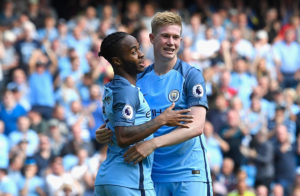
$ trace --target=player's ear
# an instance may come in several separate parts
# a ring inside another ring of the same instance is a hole
[[[119,67],[121,64],[121,60],[117,57],[112,57],[112,60],[111,60],[114,65]]]
[[[150,33],[149,36],[150,41],[153,45],[154,41],[155,35],[152,33]]]

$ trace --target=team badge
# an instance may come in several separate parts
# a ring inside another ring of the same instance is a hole
[[[195,97],[199,98],[203,96],[204,92],[202,85],[198,84],[197,84],[193,87],[192,91],[193,91],[194,98]]]
[[[133,115],[133,110],[132,106],[126,104],[123,109],[122,112],[122,114],[124,118],[129,120],[132,119]]]
[[[171,102],[176,102],[179,98],[179,91],[177,90],[173,90],[169,93],[168,97]]]

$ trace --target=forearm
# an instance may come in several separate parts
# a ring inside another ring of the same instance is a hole
[[[190,114],[194,117],[194,121],[193,122],[188,124],[190,128],[177,128],[173,131],[167,134],[156,137],[151,140],[155,144],[156,148],[178,144],[200,135],[203,133],[203,129],[205,121],[206,113],[206,109],[203,107],[192,107]]]
[[[118,144],[121,147],[125,147],[127,146],[135,143],[142,140],[147,137],[154,133],[154,132],[162,126],[166,124],[165,123],[159,116],[154,119],[143,124],[135,126],[121,127],[115,127]]]

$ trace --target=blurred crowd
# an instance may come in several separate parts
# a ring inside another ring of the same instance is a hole
[[[104,84],[113,77],[113,72],[108,62],[98,54],[102,39],[107,35],[116,31],[125,31],[137,37],[148,64],[153,63],[153,49],[148,36],[151,31],[151,19],[157,11],[168,9],[179,13],[183,19],[183,37],[179,57],[185,61],[203,71],[210,108],[208,112],[204,132],[207,139],[207,151],[213,179],[214,194],[218,196],[226,195],[293,196],[300,196],[300,51],[300,32],[299,1],[286,0],[270,1],[266,0],[254,1],[233,0],[215,1],[194,0],[188,1],[179,0],[159,2],[155,0],[149,1],[130,0],[126,1],[105,0],[101,1],[84,0],[79,3],[77,12],[67,18],[62,18],[58,12],[59,8],[52,7],[51,0],[5,0],[1,2],[0,21],[0,89],[1,93],[0,118],[0,195],[7,193],[14,195],[93,195],[94,180],[99,166],[106,156],[106,147],[98,144],[95,139],[95,131],[103,122],[101,97]],[[74,13],[70,10],[62,10],[67,13]]]

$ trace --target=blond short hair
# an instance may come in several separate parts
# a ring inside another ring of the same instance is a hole
[[[154,17],[152,20],[151,24],[152,32],[153,34],[157,33],[158,29],[162,26],[167,25],[177,25],[181,27],[182,30],[182,21],[181,16],[180,16],[176,13],[168,11],[163,11],[165,12],[158,12]]]

